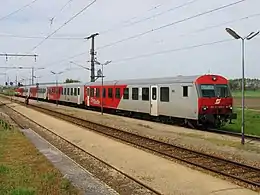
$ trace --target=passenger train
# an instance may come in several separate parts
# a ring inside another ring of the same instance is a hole
[[[90,109],[99,109],[103,104],[104,111],[113,112],[119,112],[124,115],[134,116],[137,115],[146,118],[151,118],[162,121],[170,121],[187,125],[195,128],[200,127],[211,127],[218,128],[225,125],[227,122],[238,117],[233,111],[233,100],[227,79],[219,75],[199,75],[197,76],[182,76],[162,78],[105,81],[102,86],[101,82],[96,82],[84,84],[78,83],[51,85],[23,86],[19,87],[16,91],[16,95],[22,97],[28,97],[31,99],[37,99],[52,102],[58,102],[61,104],[72,104],[84,107]]]

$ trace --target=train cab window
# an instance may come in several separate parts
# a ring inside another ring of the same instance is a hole
[[[188,97],[188,86],[183,86],[183,97]]]
[[[74,96],[77,96],[77,88],[74,88]]]
[[[154,87],[152,89],[152,100],[157,100],[157,89],[158,88]]]
[[[113,89],[112,88],[108,88],[108,98],[113,98]]]
[[[103,88],[103,98],[106,98],[106,90],[107,89]]]
[[[78,95],[80,95],[80,88],[78,88]]]
[[[100,96],[100,88],[96,88],[96,97],[99,98]]]
[[[139,89],[137,88],[132,88],[132,100],[138,100],[138,93]]]
[[[163,102],[169,102],[169,87],[161,87],[160,90],[160,101]]]
[[[94,88],[90,88],[90,97],[94,97]]]
[[[215,86],[216,92],[217,97],[222,98],[230,97],[231,95],[229,90],[228,85],[224,84],[218,84]]]
[[[71,92],[70,95],[73,96],[73,88],[71,88]]]
[[[120,89],[121,88],[116,88],[116,92],[115,96],[118,100],[119,99],[121,98]]]
[[[123,92],[123,99],[129,99],[129,88],[125,88]]]
[[[149,88],[142,88],[142,100],[145,101],[149,101],[150,97],[149,99]]]

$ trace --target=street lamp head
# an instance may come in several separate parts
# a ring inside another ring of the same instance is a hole
[[[53,74],[57,74],[55,72],[51,71],[49,71]]]
[[[255,33],[254,32],[250,33],[246,38],[248,40],[250,40],[256,36],[260,33],[260,31],[259,31]]]
[[[107,61],[103,64],[106,65],[107,65],[111,63],[113,61]]]
[[[238,39],[242,39],[242,37],[238,35],[235,31],[230,28],[226,28],[226,30],[233,38]]]

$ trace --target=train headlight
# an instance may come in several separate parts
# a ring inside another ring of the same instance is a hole
[[[230,106],[230,110],[234,109],[232,108],[234,107]]]
[[[203,106],[202,109],[204,111],[205,111],[209,108],[207,106]]]

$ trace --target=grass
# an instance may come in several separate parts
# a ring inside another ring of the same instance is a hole
[[[245,91],[245,97],[248,98],[260,98],[260,90],[252,91],[254,90],[247,90],[249,91]],[[232,96],[236,98],[241,98],[242,96],[242,92],[240,91],[232,91]]]
[[[251,135],[255,135],[260,136],[260,111],[256,111],[248,110],[245,109],[245,134]],[[241,116],[242,110],[240,109],[235,109],[235,111],[237,114],[237,119],[232,121],[235,124],[228,124],[223,128],[226,130],[232,131],[235,132],[241,132]]]
[[[71,184],[68,180],[63,178],[62,174],[36,149],[22,133],[16,130],[9,129],[8,125],[0,125],[0,195],[34,195],[38,194],[45,195],[49,194],[53,195],[64,194],[79,194],[79,191],[71,185]]]

